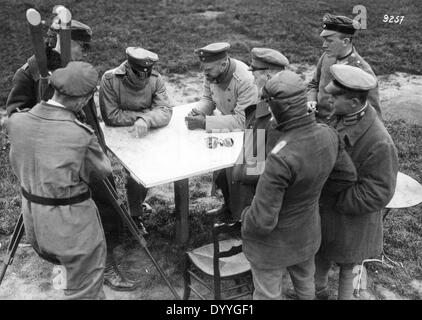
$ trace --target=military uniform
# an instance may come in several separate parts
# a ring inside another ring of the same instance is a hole
[[[330,72],[330,67],[334,64],[343,64],[358,67],[376,77],[370,66],[357,52],[354,46],[353,47],[349,54],[343,57],[329,57],[325,52],[318,61],[312,80],[308,83],[308,101],[317,101],[317,119],[323,122],[329,122],[333,113],[333,109],[328,102],[329,95],[324,89],[333,78]],[[352,19],[345,17],[329,15],[325,15],[324,20],[323,31],[320,36],[327,36],[338,32],[353,35],[355,31],[354,23]],[[370,104],[374,107],[380,117],[381,117],[381,109],[380,105],[378,85],[369,91],[368,100]]]
[[[383,238],[382,210],[391,199],[394,193],[398,168],[398,160],[397,151],[391,138],[384,126],[377,116],[375,109],[368,103],[358,112],[339,116],[335,125],[356,167],[358,176],[357,182],[337,195],[327,192],[322,195],[320,208],[322,229],[322,243],[317,258],[317,266],[316,281],[317,289],[321,290],[327,286],[328,276],[331,261],[341,264],[341,274],[339,292],[339,299],[350,299],[353,291],[352,283],[353,277],[352,271],[353,265],[365,259],[378,256],[382,252]],[[367,90],[374,87],[376,82],[375,78],[355,67],[339,65],[331,66],[332,77],[349,90]],[[329,93],[333,93],[339,88],[332,82],[326,88]]]
[[[264,101],[261,101],[255,105],[248,106],[245,110],[245,132],[243,144],[243,152],[233,168],[232,178],[231,199],[231,212],[235,218],[239,218],[241,213],[246,206],[250,205],[254,196],[259,177],[264,172],[266,153],[266,134],[268,125],[271,118],[268,103]],[[260,70],[265,70],[282,71],[289,63],[288,59],[278,51],[268,48],[253,48],[251,51],[252,61],[249,70],[253,72]]]
[[[53,96],[54,90],[49,84],[44,92],[42,97],[39,96],[40,90],[40,74],[34,55],[28,59],[27,63],[17,70],[13,78],[13,87],[9,94],[6,105],[7,112],[9,116],[13,113],[20,110],[30,109],[42,100],[46,101]],[[92,197],[96,204],[100,213],[101,219],[105,232],[108,252],[107,257],[107,265],[106,280],[119,278],[113,257],[113,250],[119,242],[119,235],[122,228],[122,221],[116,212],[103,184],[99,181],[91,181],[90,188],[92,193]],[[104,152],[106,148],[103,133],[99,125],[97,113],[93,98],[91,99],[78,115],[78,119],[90,125],[93,129]],[[71,39],[79,42],[88,43],[91,39],[92,32],[90,27],[76,20],[72,20]],[[61,67],[61,62],[60,53],[56,51],[51,47],[47,46],[46,50],[48,71],[52,72]],[[122,279],[120,288],[133,289],[133,285],[128,280],[124,281]],[[52,36],[56,34],[59,28],[56,23],[53,23],[49,30],[49,35]],[[111,174],[106,178],[115,186],[113,177]]]
[[[103,119],[106,124],[112,126],[133,126],[137,119],[141,118],[145,120],[149,128],[154,128],[166,126],[170,121],[172,114],[172,106],[167,95],[164,82],[160,74],[151,68],[158,59],[149,51],[139,48],[129,47],[126,52],[128,60],[122,63],[119,67],[105,72],[102,78],[99,97],[100,107]],[[145,79],[139,83],[133,83],[128,76],[130,69],[138,67],[139,71],[146,74]]]
[[[198,103],[197,109],[206,114],[205,128],[207,131],[218,130],[234,130],[238,129],[243,130],[245,122],[245,108],[251,105],[256,104],[258,95],[256,87],[253,82],[253,77],[247,66],[242,62],[232,58],[228,58],[229,64],[227,70],[214,81],[204,80],[203,95],[201,99]],[[220,59],[225,57],[230,46],[224,43],[218,43],[206,46],[195,51],[202,62],[215,61],[214,59]],[[221,111],[221,115],[212,115],[215,110]]]
[[[102,150],[92,129],[77,120],[75,114],[55,101],[39,103],[29,111],[14,113],[7,122],[7,129],[11,141],[10,160],[11,165],[20,182],[22,189],[22,208],[25,230],[29,241],[39,255],[50,262],[63,265],[66,269],[65,294],[68,299],[92,299],[104,296],[102,288],[106,256],[106,246],[104,233],[97,208],[90,196],[89,183],[95,180],[102,180],[112,172],[110,161]],[[77,76],[81,83],[70,85],[68,92],[77,90],[77,85],[86,94],[95,87],[98,74],[89,64],[70,63],[68,68],[64,69],[66,74],[73,73],[79,74],[83,68],[87,79]],[[53,77],[52,83],[57,83]],[[60,77],[67,76],[62,73]]]
[[[255,196],[250,207],[246,208],[242,214],[242,228],[243,252],[251,264],[255,286],[254,299],[281,299],[282,268],[287,267],[299,298],[311,300],[314,296],[314,256],[318,249],[321,241],[320,219],[318,209],[318,200],[325,181],[337,165],[339,152],[339,140],[336,132],[327,126],[316,124],[314,113],[307,113],[305,88],[298,75],[281,72],[268,81],[264,88],[264,97],[269,97],[269,104],[278,124],[276,128],[280,133],[278,142],[267,157],[264,172],[259,179]],[[350,162],[337,169],[352,173],[343,175],[346,178],[353,177],[354,169]]]

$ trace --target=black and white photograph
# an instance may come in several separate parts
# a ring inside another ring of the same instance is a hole
[[[422,31],[422,2],[417,0],[79,0],[0,0],[0,229],[0,300],[115,300],[161,302],[147,312],[159,319],[262,317],[267,310],[255,300],[283,300],[286,307],[295,300],[387,300],[422,300]]]

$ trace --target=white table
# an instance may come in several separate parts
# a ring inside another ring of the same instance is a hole
[[[189,236],[188,220],[189,198],[188,179],[191,177],[233,166],[241,153],[243,141],[243,132],[215,133],[208,133],[203,130],[188,130],[185,123],[184,118],[195,105],[195,103],[182,106],[174,107],[172,118],[168,126],[157,129],[152,129],[145,137],[137,138],[128,130],[132,127],[111,127],[101,124],[107,146],[136,181],[146,189],[166,183],[174,182],[176,213],[176,238],[179,244],[186,244]],[[205,137],[214,136],[221,138],[231,137],[234,141],[233,147],[218,146],[214,149],[206,148]]]
[[[409,207],[414,206],[422,202],[422,186],[414,179],[403,173],[398,172],[396,185],[395,192],[393,197],[387,205],[386,208],[392,209],[393,208],[405,208]]]

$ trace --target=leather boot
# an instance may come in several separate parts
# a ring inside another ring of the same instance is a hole
[[[106,266],[104,276],[104,284],[108,286],[112,289],[116,291],[132,291],[136,289],[139,285],[137,282],[124,278],[119,271],[116,266],[115,263],[108,263]]]

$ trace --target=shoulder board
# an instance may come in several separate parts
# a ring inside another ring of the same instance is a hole
[[[242,81],[241,77],[235,72],[233,74],[233,78],[234,78],[238,81]]]
[[[77,125],[81,127],[87,131],[91,134],[93,134],[96,132],[88,125],[83,123],[77,119],[74,119],[74,121]]]
[[[160,75],[160,73],[158,71],[154,70],[151,71],[151,76],[159,77]]]
[[[287,145],[287,142],[284,140],[281,141],[273,148],[271,152],[272,154],[276,154],[283,148]]]
[[[110,79],[113,78],[114,74],[114,72],[108,71],[106,71],[103,76],[105,80],[106,79]]]

